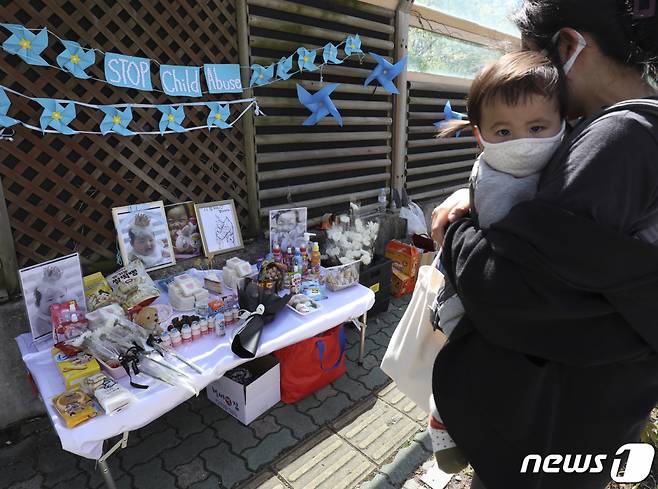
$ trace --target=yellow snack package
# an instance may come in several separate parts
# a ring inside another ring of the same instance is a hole
[[[60,350],[59,348],[53,347],[51,353],[58,369],[64,378],[66,389],[70,389],[79,384],[84,379],[95,374],[100,373],[100,367],[97,361],[91,356],[83,352],[80,352],[74,355],[69,356]]]
[[[53,405],[65,422],[68,428],[72,428],[89,419],[98,415],[98,411],[94,407],[92,398],[78,389],[71,391],[67,391],[52,398]]]
[[[112,289],[108,282],[100,272],[99,272],[83,277],[83,279],[85,296],[87,308],[87,312],[91,312],[101,307],[111,304],[115,301]]]

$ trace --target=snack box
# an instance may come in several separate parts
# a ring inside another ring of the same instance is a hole
[[[419,249],[412,245],[403,243],[396,240],[392,240],[387,245],[385,251],[385,257],[389,258],[393,263],[393,269],[398,271],[414,279],[417,277],[418,270],[420,266],[421,257],[421,253]]]
[[[81,381],[87,377],[100,373],[100,366],[96,360],[91,356],[83,352],[70,356],[67,355],[58,348],[54,347],[51,351],[54,360],[60,372],[64,379],[66,389],[69,390],[80,384]]]
[[[415,285],[415,278],[410,277],[403,273],[398,270],[393,270],[392,274],[391,291],[391,295],[395,297],[401,297],[405,295],[413,292]]]
[[[80,390],[76,389],[77,390],[67,391],[52,398],[52,402],[55,408],[66,424],[68,428],[72,428],[85,421],[98,415],[98,411],[94,407],[92,398]]]

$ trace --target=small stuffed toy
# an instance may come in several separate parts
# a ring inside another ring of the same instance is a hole
[[[143,308],[133,317],[133,321],[141,326],[148,331],[152,333],[159,333],[159,317],[157,308],[148,306]]]

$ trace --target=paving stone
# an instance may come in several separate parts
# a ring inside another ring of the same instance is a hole
[[[375,334],[371,335],[369,338],[377,345],[382,347],[387,348],[391,340],[392,332],[384,331],[380,331]]]
[[[44,485],[49,486],[53,486],[62,481],[69,479],[77,473],[77,457],[71,453],[62,449],[58,438],[45,437],[39,440],[39,448],[37,458],[37,468],[38,473],[44,476]]]
[[[156,433],[141,441],[137,446],[120,451],[121,459],[121,465],[125,471],[131,471],[134,466],[146,462],[169,448],[177,446],[180,442],[177,437],[173,428],[167,428],[166,430]]]
[[[322,402],[331,397],[335,396],[338,392],[330,385],[327,386],[315,392],[314,395],[316,398]]]
[[[175,478],[163,469],[162,460],[156,457],[150,461],[143,464],[140,464],[133,468],[131,472],[133,476],[135,487],[141,489],[156,489],[171,488],[175,487]]]
[[[79,473],[78,475],[72,478],[65,481],[62,481],[52,487],[51,489],[62,489],[81,488],[88,487],[88,479],[87,474],[83,473]]]
[[[204,390],[198,396],[194,396],[184,403],[187,404],[190,410],[198,413],[202,410],[210,406],[216,406],[208,398]]]
[[[308,413],[317,425],[322,425],[334,419],[353,404],[352,402],[345,393],[340,392],[336,396],[326,399],[321,405],[316,408],[308,410]]]
[[[270,413],[253,421],[249,426],[253,431],[257,437],[261,439],[267,436],[268,434],[278,432],[281,428],[277,421]]]
[[[212,474],[204,480],[191,485],[189,489],[218,489],[222,487],[218,476]]]
[[[136,443],[140,440],[144,440],[153,435],[160,433],[168,428],[167,424],[163,418],[160,418],[153,421],[147,425],[141,428],[135,432],[131,432],[129,436],[129,442],[128,447]]]
[[[377,463],[382,463],[389,457],[403,444],[412,438],[419,429],[419,425],[380,399],[376,399],[374,403],[366,402],[357,409],[348,413],[337,420],[333,425],[336,432]]]
[[[365,389],[364,385],[352,379],[348,375],[343,375],[332,384],[334,388],[347,394],[349,398],[353,401],[357,401],[363,399],[371,394],[370,390]]]
[[[311,417],[298,411],[295,407],[295,405],[283,405],[280,407],[272,410],[271,413],[276,419],[279,425],[289,428],[297,439],[302,439],[307,435],[317,430],[318,426],[313,421]]]
[[[355,363],[358,359],[360,349],[360,345],[357,343],[347,348],[346,349],[345,353],[347,361],[348,360],[350,360]]]
[[[402,489],[427,489],[427,487],[417,479],[415,477],[409,479],[403,484]],[[434,487],[431,488],[434,489]]]
[[[38,436],[30,436],[10,445],[5,445],[0,448],[0,468],[10,465],[14,465],[19,460],[28,460],[32,458],[34,454],[38,452],[39,448],[38,443]],[[2,474],[0,469],[0,481],[2,481]]]
[[[220,420],[229,418],[230,416],[228,413],[215,404],[211,403],[210,405],[200,408],[197,412],[201,417],[203,422],[207,425],[211,425],[215,422]]]
[[[418,467],[422,465],[427,460],[428,452],[419,442],[413,441],[409,445],[401,448],[396,454],[392,462],[383,466],[380,470],[387,475],[393,484],[397,486],[401,485],[415,473]]]
[[[15,483],[6,486],[4,485],[1,487],[7,487],[7,489],[43,489],[43,475],[38,474],[29,479]]]
[[[432,448],[431,439],[427,430],[427,426],[423,426],[423,428],[415,435],[414,440],[419,443],[423,446],[425,450],[431,453],[433,452]]]
[[[377,365],[381,365],[381,363],[386,352],[387,347],[378,347],[369,351],[369,354],[373,356],[376,360],[377,361]]]
[[[246,483],[240,486],[240,489],[286,489],[287,487],[272,471],[268,471],[252,479]]]
[[[89,487],[96,488],[104,484],[104,480],[100,468],[95,460],[92,460],[83,458],[79,458],[77,466],[79,470],[87,473],[89,477]],[[116,480],[122,477],[125,473],[120,466],[120,459],[116,455],[112,455],[106,460],[112,477]]]
[[[183,439],[192,434],[199,433],[207,429],[206,425],[203,423],[202,418],[197,412],[191,410],[190,406],[186,402],[168,413],[165,417],[167,424],[175,429],[180,439]]]
[[[420,475],[416,477],[425,484],[433,489],[442,489],[446,487],[454,475],[452,474],[448,474],[444,472],[439,468],[433,455],[431,455],[429,459],[425,462],[419,471]]]
[[[165,470],[169,470],[179,465],[186,464],[199,456],[200,452],[206,449],[219,444],[221,440],[219,440],[215,431],[211,428],[205,427],[205,431],[190,436],[186,438],[178,445],[161,453],[161,457],[164,463]]]
[[[343,489],[352,488],[367,476],[376,467],[367,458],[355,450],[338,436],[325,429],[301,445],[275,465],[278,474],[291,486],[295,489]]]
[[[254,474],[248,470],[244,459],[230,452],[228,445],[222,444],[206,450],[201,453],[200,457],[204,459],[206,463],[206,469],[215,475],[221,482],[223,486],[229,488],[238,482],[246,480]]]
[[[177,466],[171,472],[175,475],[178,487],[185,489],[196,483],[207,479],[210,475],[210,473],[206,471],[202,458],[198,458],[189,463]]]
[[[247,464],[250,470],[255,471],[267,463],[272,463],[281,452],[290,447],[294,446],[299,442],[292,436],[292,432],[287,428],[283,428],[281,431],[269,435],[262,440],[256,447],[246,450],[243,455],[247,461]]]
[[[5,465],[0,471],[0,487],[7,487],[12,484],[27,480],[33,477],[36,472],[34,465],[30,459],[15,459],[13,464]]]
[[[225,441],[230,445],[233,452],[239,455],[246,449],[256,446],[259,442],[251,429],[243,425],[236,418],[230,417],[211,424],[220,439]]]
[[[367,389],[374,390],[389,384],[392,380],[383,371],[377,366],[371,369],[368,373],[358,378],[359,381],[364,384]],[[380,361],[376,363],[379,365]]]
[[[322,402],[313,395],[310,395],[305,398],[299,401],[294,404],[301,412],[306,412],[311,409],[319,406]]]
[[[428,418],[428,414],[417,406],[399,390],[393,381],[376,395],[382,399],[404,413],[417,422],[422,425],[426,425]]]
[[[362,482],[358,487],[358,489],[396,489],[390,482],[387,477],[383,474],[377,473],[373,479],[368,481]]]

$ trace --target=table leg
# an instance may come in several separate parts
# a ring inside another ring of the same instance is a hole
[[[360,331],[360,347],[359,352],[358,365],[363,365],[363,361],[365,346],[365,336],[367,324],[367,313],[364,313],[361,319],[361,324],[359,329]]]
[[[106,460],[99,461],[98,463],[107,489],[117,489],[116,484],[113,478]]]

